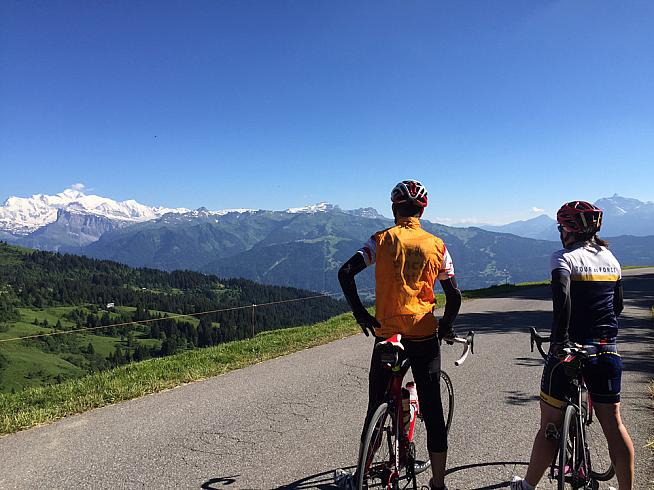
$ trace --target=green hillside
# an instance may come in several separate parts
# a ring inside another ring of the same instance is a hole
[[[53,384],[136,361],[167,356],[175,353],[247,338],[259,332],[320,321],[345,311],[347,305],[328,296],[315,297],[316,293],[290,288],[263,286],[250,281],[237,279],[220,280],[216,277],[188,271],[165,272],[151,269],[133,269],[125,265],[70,255],[36,251],[10,246],[0,242],[0,392],[20,391],[25,388]],[[15,338],[37,336],[22,341]],[[66,333],[72,330],[84,330],[76,333]]]

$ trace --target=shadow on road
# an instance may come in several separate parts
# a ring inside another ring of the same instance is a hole
[[[309,476],[303,478],[282,486],[277,487],[273,490],[306,490],[310,489],[325,490],[336,490],[338,487],[334,484],[333,475],[335,470],[331,470]],[[513,469],[516,466],[527,466],[528,462],[512,461],[498,461],[496,462],[485,462],[459,466],[448,469],[445,475],[449,475],[454,473],[471,469],[495,466],[511,466]],[[500,488],[505,488],[509,486],[509,480],[474,488],[477,490],[486,490]],[[345,468],[345,469],[353,471],[355,467]],[[221,488],[219,487],[203,487],[204,488]]]
[[[445,475],[449,475],[457,472],[469,470],[470,469],[485,468],[493,466],[511,466],[513,470],[517,466],[527,466],[529,462],[511,461],[500,461],[498,462],[487,462],[464,465],[448,469]],[[486,490],[509,487],[510,481],[504,481],[479,487],[474,487],[474,490]]]
[[[506,402],[511,405],[525,405],[532,402],[538,401],[541,398],[537,395],[533,395],[533,393],[527,393],[520,391],[512,390],[514,391],[505,391],[506,395]]]
[[[277,487],[273,490],[296,490],[307,489],[330,490],[334,490],[338,489],[334,482],[334,469],[327,471],[306,477],[285,485]],[[354,466],[342,469],[354,472],[355,468]]]
[[[536,367],[543,366],[544,362],[541,358],[529,357],[521,357],[515,358],[515,362],[514,364],[519,366]]]
[[[530,326],[534,326],[542,335],[549,332],[552,313],[535,310],[526,311],[487,312],[479,313],[462,313],[457,317],[456,328],[459,332],[474,330],[476,334],[493,333],[524,333],[525,354],[529,352],[529,337],[528,330]],[[619,323],[618,350],[624,353],[622,359],[625,371],[641,372],[648,374],[654,374],[654,324],[651,318],[643,318],[643,316],[635,316],[625,313],[619,317]],[[540,358],[520,357],[516,359],[516,365],[524,365],[535,366],[543,363]],[[654,296],[650,293],[649,299],[644,300],[649,309],[654,304]],[[633,300],[629,300],[629,306],[633,306]],[[482,340],[478,339],[479,345],[483,345]]]
[[[455,327],[458,332],[473,330],[477,333],[520,333],[524,332],[526,336],[525,344],[528,348],[529,343],[528,330],[530,326],[534,326],[539,330],[549,330],[552,317],[552,313],[539,310],[524,310],[522,311],[509,311],[501,312],[493,311],[478,313],[462,313],[457,317]]]
[[[211,479],[205,482],[201,485],[201,488],[207,490],[215,490],[230,486],[237,482],[236,478],[241,475],[234,475],[232,476],[223,477],[215,478]]]

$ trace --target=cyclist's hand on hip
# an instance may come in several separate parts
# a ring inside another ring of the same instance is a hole
[[[354,313],[355,318],[357,322],[366,336],[370,333],[375,334],[375,329],[380,327],[380,324],[374,316],[370,315],[367,310],[362,310]]]

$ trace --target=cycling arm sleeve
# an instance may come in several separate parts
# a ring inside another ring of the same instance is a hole
[[[362,304],[358,294],[355,281],[354,276],[366,268],[366,265],[362,253],[355,253],[339,270],[338,275],[338,279],[343,292],[346,299],[356,317],[362,313],[367,313],[367,311]]]
[[[461,303],[461,293],[458,287],[455,277],[451,277],[445,280],[441,280],[440,283],[445,294],[446,302],[443,316],[440,322],[441,324],[451,326],[453,323],[459,311]]]
[[[552,270],[552,278],[551,283],[553,303],[553,320],[551,334],[551,343],[565,343],[569,341],[568,331],[571,313],[570,284],[570,272],[561,268]]]
[[[621,280],[618,280],[615,285],[613,303],[613,308],[616,316],[620,315],[624,308],[623,301],[624,297],[623,288]]]

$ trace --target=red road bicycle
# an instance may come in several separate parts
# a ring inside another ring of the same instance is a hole
[[[571,378],[570,388],[565,398],[563,425],[560,429],[553,427],[549,428],[548,437],[557,438],[559,443],[557,451],[550,467],[550,479],[557,481],[558,490],[567,488],[596,490],[599,486],[599,481],[608,481],[615,475],[603,434],[598,424],[594,424],[592,399],[587,389],[582,373],[583,366],[590,358],[589,352],[582,348],[565,349],[568,354],[562,361],[564,368]],[[532,326],[530,330],[532,353],[535,345],[543,358],[547,360],[547,354],[542,347],[542,343],[549,342],[550,338],[540,336]],[[595,440],[591,449],[590,440]]]
[[[426,470],[431,465],[426,443],[426,430],[417,399],[409,394],[410,382],[403,388],[403,379],[410,366],[409,359],[399,357],[398,351],[403,350],[400,334],[376,344],[375,349],[382,349],[381,360],[385,368],[392,372],[384,397],[385,401],[379,405],[369,422],[365,437],[362,443],[356,472],[357,480],[357,489],[385,488],[391,490],[396,490],[408,488],[417,489],[416,475]],[[452,420],[454,407],[454,393],[452,383],[446,371],[440,370],[441,397],[446,428],[449,433]],[[469,353],[473,353],[474,332],[470,331],[465,338],[457,337],[445,340],[449,343],[462,343],[464,347],[462,355],[455,363],[457,367],[465,361]],[[409,411],[405,414],[407,397],[410,403]]]

